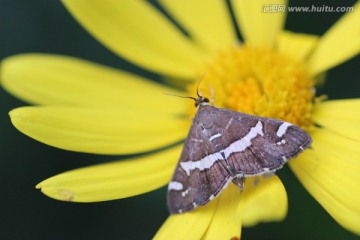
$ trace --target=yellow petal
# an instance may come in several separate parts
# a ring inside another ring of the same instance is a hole
[[[360,126],[359,128],[360,120],[360,99],[350,99],[346,100],[339,100],[327,101],[323,102],[316,107],[313,114],[314,121],[318,124],[338,134],[347,138],[356,140],[360,142]]]
[[[260,222],[279,221],[283,220],[287,213],[287,196],[286,191],[280,179],[275,175],[274,176],[267,178],[260,177],[247,179],[241,198],[240,204],[238,210],[238,215],[241,216],[243,226],[252,226]],[[261,181],[254,187],[254,181]]]
[[[337,23],[333,25],[319,41],[317,46],[308,61],[309,70],[312,75],[316,75],[344,62],[349,59],[360,53],[360,2],[358,1],[354,6],[354,10],[345,14]]]
[[[357,234],[360,234],[360,188],[359,184],[360,180],[360,143],[341,136],[326,129],[318,129],[312,132],[313,140],[312,149],[306,151],[296,159],[290,161],[291,168],[304,186],[310,193],[326,210],[337,222],[345,228]]]
[[[210,1],[206,0],[199,0],[195,1],[191,0],[183,0],[179,1],[167,0],[159,0],[169,11],[186,29],[190,33],[191,37],[203,47],[210,51],[215,52],[228,46],[232,46],[237,42],[234,29],[231,20],[230,14],[227,8],[225,1],[214,0]]]
[[[172,24],[153,7],[146,1],[123,0],[119,1],[105,0],[95,0],[91,1],[85,0],[63,0],[63,2],[72,15],[96,38],[107,47],[123,57],[143,67],[168,75],[186,78],[190,78],[194,77],[195,71],[204,58],[204,54]]]
[[[216,207],[216,211],[209,227],[203,239],[207,240],[230,239],[235,238],[240,240],[241,230],[241,217],[236,214],[236,211],[239,205],[240,198],[241,192],[239,188],[233,184],[230,184],[228,188],[223,191],[219,197],[219,201]]]
[[[201,239],[213,218],[217,203],[218,199],[215,199],[209,203],[205,206],[197,208],[195,211],[179,214],[171,215],[165,222],[159,230],[153,240],[179,240],[190,239],[188,240],[197,239]]]
[[[186,111],[184,102],[174,97],[165,96],[163,92],[176,93],[174,90],[125,72],[120,71],[79,59],[57,55],[37,54],[24,54],[10,57],[3,61],[1,67],[1,82],[5,88],[16,96],[24,100],[34,104],[69,105],[83,105],[104,107],[105,106],[111,106],[119,108],[122,106],[135,109],[142,109],[151,108],[155,111],[160,108],[161,111],[178,112],[182,112]]]
[[[313,49],[315,46],[319,38],[318,36],[307,34],[293,33],[288,31],[284,31],[279,34],[277,41],[277,47],[278,51],[292,57],[293,58],[299,60],[304,60]]]
[[[164,186],[170,179],[173,170],[180,153],[182,145],[173,148],[165,150],[149,155],[144,156],[129,160],[124,160],[110,163],[95,165],[90,167],[86,167],[66,172],[57,175],[43,181],[35,187],[39,189],[48,196],[58,200],[80,202],[91,202],[104,201],[129,197],[145,193]]]
[[[163,147],[176,142],[180,141],[185,138],[186,130],[189,120],[184,120],[175,116],[166,113],[152,112],[149,108],[139,112],[129,108],[117,109],[96,109],[82,108],[60,107],[22,107],[14,110],[10,112],[12,122],[16,128],[25,134],[37,140],[56,147],[68,150],[92,153],[107,154],[126,154],[143,152]]]
[[[236,1],[232,0],[232,6],[233,4],[236,19],[239,24],[241,33],[247,44],[254,47],[268,47],[270,48],[274,46],[277,37],[283,27],[285,19],[286,6],[287,0],[274,0],[262,1],[254,0],[256,1],[242,0]],[[272,12],[275,8],[276,6],[276,11]]]

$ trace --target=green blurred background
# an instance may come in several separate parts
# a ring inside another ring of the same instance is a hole
[[[37,183],[60,172],[106,161],[103,156],[78,153],[60,150],[40,143],[20,133],[11,125],[8,115],[9,110],[26,104],[0,89],[1,102],[0,109],[0,154],[1,158],[0,179],[1,198],[0,221],[0,239],[132,239],[150,239],[168,216],[165,202],[166,196],[166,188],[143,195],[114,201],[86,204],[62,202],[48,198],[34,187]],[[95,40],[72,18],[59,1],[55,0],[0,0],[0,59],[19,53],[37,52],[63,54],[82,58],[107,65],[121,68],[157,79],[155,74],[137,68],[113,54]],[[260,224],[255,227],[243,229],[242,239],[359,239],[359,238],[340,227],[302,187],[287,167],[278,174],[286,187],[289,199],[289,212],[284,222]],[[356,57],[350,61],[329,71],[327,77],[326,85],[319,90],[320,94],[325,93],[332,99],[360,97],[360,83],[359,74],[360,58]],[[287,16],[286,29],[314,34],[322,34],[343,14],[339,13],[292,13]],[[351,6],[356,1],[323,1],[290,1],[290,6]]]

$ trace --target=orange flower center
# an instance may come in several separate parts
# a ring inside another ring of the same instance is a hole
[[[204,68],[199,76],[205,74],[199,85],[199,92],[204,96],[214,99],[215,106],[264,117],[280,119],[294,124],[308,131],[312,128],[311,114],[314,106],[315,94],[314,86],[315,82],[307,73],[303,63],[295,60],[269,49],[256,49],[244,45],[233,47],[225,51],[221,52],[208,64]],[[193,95],[197,87],[197,83],[193,83],[188,86],[188,91]],[[195,111],[192,105],[192,115]]]

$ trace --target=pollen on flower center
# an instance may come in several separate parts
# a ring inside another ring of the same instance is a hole
[[[311,116],[314,100],[315,93],[314,88],[315,81],[309,77],[302,62],[296,61],[284,55],[269,49],[255,49],[244,45],[231,48],[218,54],[203,70],[204,77],[200,84],[199,89],[202,95],[210,98],[214,98],[214,106],[226,108],[241,112],[259,116],[279,119],[290,122],[307,130],[311,130],[312,125]],[[196,92],[197,83],[189,85],[189,91],[192,93]]]

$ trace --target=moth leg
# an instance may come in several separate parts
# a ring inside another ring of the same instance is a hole
[[[275,175],[275,173],[273,172],[267,172],[261,175],[255,176],[253,178],[253,186],[255,187],[259,184],[262,179],[267,179]]]
[[[275,173],[273,172],[267,172],[261,175],[264,179],[267,179],[275,175]]]
[[[253,186],[255,187],[260,183],[260,179],[259,176],[255,176],[253,180]]]
[[[240,188],[240,190],[243,190],[245,182],[245,178],[243,177],[236,177],[234,178],[233,178],[232,182]]]

